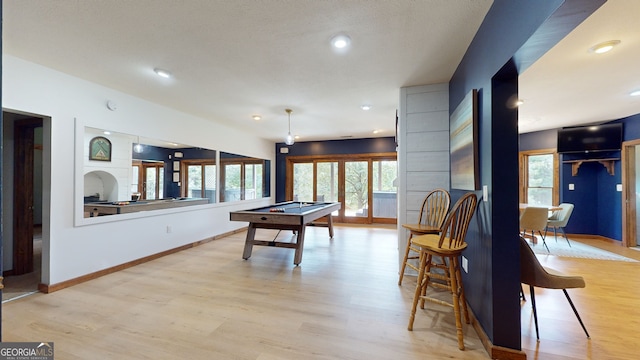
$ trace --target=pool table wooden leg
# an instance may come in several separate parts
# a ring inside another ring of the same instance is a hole
[[[297,240],[297,245],[295,249],[294,262],[296,266],[300,264],[302,259],[302,254],[304,245],[305,225],[303,225],[298,229]]]
[[[243,255],[243,259],[247,259],[251,257],[253,244],[253,241],[255,237],[256,229],[255,225],[252,223],[250,223],[247,232],[244,249]]]
[[[330,213],[327,217],[327,221],[329,232],[330,238],[333,238],[334,234],[333,229],[332,215]]]

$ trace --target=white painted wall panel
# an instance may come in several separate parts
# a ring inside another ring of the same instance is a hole
[[[246,223],[228,221],[230,211],[267,205],[273,202],[271,198],[239,202],[201,205],[186,208],[154,211],[152,216],[137,213],[120,215],[117,222],[98,218],[77,226],[74,216],[78,207],[82,204],[83,187],[81,150],[83,139],[78,139],[77,122],[80,127],[88,126],[99,128],[109,127],[113,131],[143,136],[271,160],[271,194],[275,194],[275,155],[273,143],[220,124],[213,119],[200,118],[31,63],[8,55],[3,55],[3,107],[7,110],[41,115],[51,119],[44,124],[44,142],[43,163],[44,175],[42,284],[55,284],[244,227]],[[117,111],[109,111],[105,105],[108,99],[118,103]],[[172,233],[167,233],[166,226],[172,226]],[[9,208],[4,220],[12,216]]]
[[[415,152],[436,151],[449,151],[449,132],[447,131],[422,132],[412,133],[408,133],[406,136],[406,149],[407,153]]]
[[[448,111],[438,111],[440,112],[418,113],[407,114],[407,132],[410,133],[429,132],[438,131],[449,131],[449,116]]]
[[[428,85],[402,88],[400,94],[398,164],[399,162],[399,187],[398,192],[399,200],[398,223],[398,259],[400,265],[406,244],[408,233],[401,225],[405,223],[414,223],[418,220],[420,206],[427,193],[436,188],[449,189],[450,176],[449,171],[449,129],[448,84]]]
[[[434,171],[449,171],[449,151],[432,151],[430,152],[412,152],[407,154],[407,167],[413,171],[425,172]]]
[[[406,187],[407,191],[418,191],[425,190],[430,191],[436,188],[440,188],[449,189],[449,173],[444,171],[437,172],[431,171],[426,172],[407,172],[407,183]]]
[[[448,111],[448,92],[430,92],[424,93],[411,94],[407,96],[407,114],[416,113],[423,113],[444,111]]]

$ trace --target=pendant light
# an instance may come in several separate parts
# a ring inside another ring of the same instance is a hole
[[[292,110],[290,109],[285,109],[288,115],[288,134],[285,140],[285,144],[288,145],[293,145],[295,141],[294,142],[294,138],[291,133],[291,114]]]
[[[143,146],[140,144],[140,140],[138,135],[137,140],[137,142],[134,146],[134,152],[138,153],[142,153],[144,150]]]

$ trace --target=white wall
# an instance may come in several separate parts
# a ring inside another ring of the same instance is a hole
[[[399,181],[398,198],[399,202],[398,221],[398,235],[399,265],[402,262],[409,234],[400,224],[407,223],[417,223],[420,207],[425,196],[432,190],[436,188],[443,188],[449,190],[449,107],[448,84],[436,84],[401,88],[400,95],[399,127],[398,131],[399,141],[398,151]]]
[[[230,203],[202,205],[169,211],[159,211],[131,216],[119,215],[116,221],[102,219],[94,221],[76,221],[77,207],[82,204],[83,186],[81,146],[83,139],[76,137],[85,126],[110,129],[121,133],[140,134],[150,138],[165,139],[196,146],[271,160],[271,174],[275,174],[275,161],[274,144],[206,119],[199,118],[10,56],[3,55],[3,105],[5,110],[32,113],[51,118],[50,123],[45,122],[43,160],[44,166],[43,237],[43,264],[42,283],[51,285],[236,229],[247,225],[229,221],[229,211],[260,206],[272,203],[272,198]],[[112,112],[106,108],[107,99],[118,103],[118,109]],[[271,176],[271,194],[275,193],[275,178]],[[166,226],[171,226],[171,233],[167,233]]]

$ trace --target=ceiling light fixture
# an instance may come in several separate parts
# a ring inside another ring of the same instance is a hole
[[[516,107],[518,107],[524,104],[524,100],[521,99],[517,99],[515,103]]]
[[[335,36],[331,39],[331,43],[332,47],[339,50],[343,50],[349,47],[351,41],[350,37],[344,34],[340,34]]]
[[[261,120],[261,116],[259,115],[254,115],[252,116],[253,120],[257,121]]]
[[[293,145],[295,141],[293,136],[291,134],[291,114],[292,110],[290,109],[285,109],[285,111],[288,115],[288,134],[285,140],[285,144],[291,146],[289,145]]]
[[[155,68],[154,71],[158,76],[165,78],[169,78],[173,75],[167,70],[162,69],[158,68]]]
[[[144,151],[144,147],[140,144],[140,139],[138,135],[137,139],[137,143],[136,143],[133,148],[134,152],[138,153],[142,153]]]
[[[369,105],[364,104],[366,105],[361,105],[361,109],[365,111],[367,111],[371,109],[372,107],[373,106]]]
[[[628,95],[633,96],[640,96],[640,90],[636,90],[634,91],[633,91]]]
[[[603,42],[595,45],[590,48],[589,47],[589,52],[600,54],[605,53],[611,50],[620,43],[620,40],[611,40],[609,41]]]

